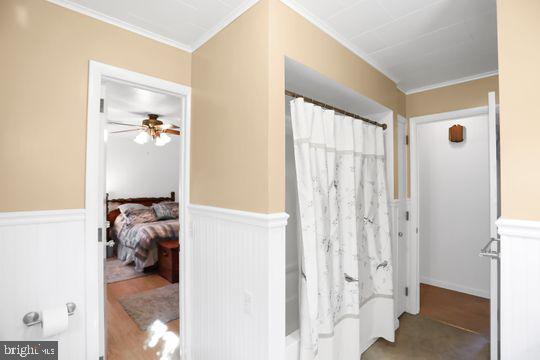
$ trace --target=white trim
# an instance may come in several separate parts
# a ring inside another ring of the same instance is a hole
[[[266,214],[223,208],[201,205],[191,204],[187,207],[192,214],[200,214],[206,216],[210,215],[215,218],[222,220],[266,228],[282,227],[286,226],[289,215],[283,212],[279,213]]]
[[[0,226],[25,225],[48,223],[80,221],[84,220],[85,216],[85,209],[67,209],[65,210],[54,210],[32,211],[8,212],[0,212]]]
[[[191,44],[186,44],[170,38],[145,29],[139,26],[134,25],[127,22],[105,14],[69,0],[46,0],[54,4],[115,26],[161,43],[174,47],[189,53],[193,52],[203,45],[209,40],[239,17],[260,0],[246,0],[239,6],[233,9],[233,11],[217,24],[203,33]]]
[[[481,79],[498,75],[498,70],[486,72],[456,79],[443,82],[425,86],[411,89],[409,90],[405,90],[397,86],[399,90],[408,95],[436,89],[454,85],[471,81]]]
[[[182,174],[180,188],[179,201],[181,206],[180,219],[181,224],[180,261],[180,316],[183,320],[180,329],[180,341],[184,359],[189,359],[190,353],[189,331],[185,329],[190,326],[190,310],[189,297],[184,295],[190,292],[190,238],[187,225],[189,221],[187,207],[189,200],[190,118],[191,88],[175,83],[104,64],[90,60],[89,65],[87,124],[86,174],[85,202],[86,206],[85,237],[85,247],[86,267],[85,271],[86,305],[86,359],[95,359],[106,354],[100,354],[100,339],[105,335],[100,333],[100,326],[99,319],[103,319],[103,314],[100,310],[99,299],[102,280],[98,275],[101,260],[99,256],[103,249],[104,242],[98,244],[97,237],[97,229],[103,226],[103,188],[104,181],[103,166],[105,147],[103,133],[104,125],[99,112],[99,105],[103,79],[109,79],[128,83],[155,91],[170,94],[182,98],[184,103],[183,132],[181,139],[181,144],[182,153],[180,166]]]
[[[410,289],[407,307],[407,312],[414,314],[420,313],[420,278],[419,259],[420,253],[418,228],[419,230],[419,190],[417,140],[417,126],[422,124],[456,118],[488,114],[488,106],[479,107],[415,117],[409,119],[410,135],[410,174],[411,188],[410,209],[409,242],[410,246],[409,257],[409,267],[410,265],[409,279]]]
[[[191,52],[196,50],[203,45],[244,13],[248,10],[260,0],[246,0],[231,13],[217,24],[200,36],[195,40],[191,47]]]
[[[422,276],[420,279],[420,282],[429,285],[446,289],[463,293],[488,299],[490,298],[490,292],[485,290],[461,286],[461,285],[449,282],[439,280]]]
[[[489,164],[490,218],[490,238],[498,238],[496,221],[500,215],[499,202],[499,170],[498,157],[499,153],[497,137],[498,129],[498,120],[497,113],[496,96],[495,92],[488,92],[488,124]],[[499,311],[500,305],[499,293],[500,283],[499,281],[500,277],[499,270],[500,264],[498,259],[489,259],[490,265],[490,347],[490,358],[493,360],[499,360],[500,327]],[[497,244],[496,249],[500,249]]]
[[[193,52],[192,47],[188,45],[158,34],[135,25],[133,25],[124,21],[110,16],[95,10],[86,7],[77,3],[75,3],[69,0],[46,0],[49,2],[68,9],[93,18],[123,29],[156,41],[179,49],[188,52]]]
[[[343,46],[352,52],[395,83],[397,83],[396,78],[388,73],[379,63],[368,58],[368,54],[360,50],[350,41],[338,33],[318,18],[318,17],[294,0],[281,0],[281,2],[300,15],[319,29],[331,37]]]
[[[530,239],[540,240],[540,221],[525,220],[507,219],[503,218],[499,218],[496,223],[498,229],[498,233],[502,236],[508,236],[513,238],[517,238]]]

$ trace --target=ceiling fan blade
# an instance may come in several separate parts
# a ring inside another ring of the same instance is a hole
[[[149,113],[153,113],[152,112],[144,111],[126,111],[126,113],[128,113],[140,116],[147,117]]]
[[[141,125],[132,124],[128,123],[117,122],[113,121],[108,121],[107,123],[109,124],[125,126],[129,126],[134,127],[141,128]]]
[[[164,128],[163,132],[169,134],[175,135],[179,135],[181,134],[180,131],[177,130],[165,129]]]
[[[180,127],[174,124],[170,123],[165,123],[160,127],[163,129],[180,129]]]
[[[123,130],[115,131],[111,131],[108,133],[119,133],[134,132],[138,132],[141,130],[137,129],[132,129],[128,130]]]

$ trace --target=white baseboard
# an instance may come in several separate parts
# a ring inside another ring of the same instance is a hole
[[[426,277],[421,275],[420,282],[425,284],[434,286],[467,294],[489,299],[490,295],[489,290],[485,290],[473,288],[449,282]]]

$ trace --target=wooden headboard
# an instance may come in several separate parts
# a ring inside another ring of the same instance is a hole
[[[117,217],[120,213],[120,210],[117,208],[109,212],[109,203],[114,202],[119,204],[134,203],[141,204],[146,206],[150,206],[156,203],[167,201],[175,201],[175,193],[174,191],[170,193],[170,197],[155,197],[133,198],[129,198],[109,199],[109,193],[106,194],[106,208],[107,220],[109,223],[109,228],[107,232],[109,236],[109,230],[113,225]]]

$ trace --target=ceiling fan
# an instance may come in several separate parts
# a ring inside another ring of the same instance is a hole
[[[156,146],[163,146],[172,140],[167,134],[176,135],[180,135],[179,127],[173,124],[166,124],[157,118],[160,116],[156,114],[148,114],[148,118],[142,121],[141,125],[137,125],[113,121],[108,121],[109,124],[133,127],[136,129],[112,131],[109,133],[115,133],[138,132],[137,136],[133,140],[139,144],[145,144],[152,138]]]

